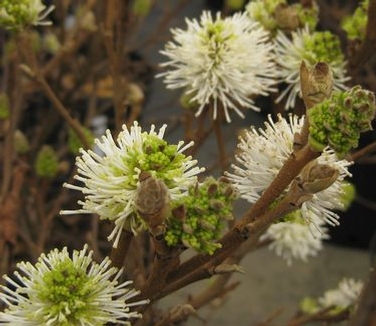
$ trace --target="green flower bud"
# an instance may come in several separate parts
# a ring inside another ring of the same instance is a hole
[[[10,105],[8,96],[4,93],[0,93],[0,120],[4,120],[9,118],[10,112]]]
[[[51,146],[45,145],[40,149],[40,150],[37,155],[37,157],[35,163],[35,170],[38,176],[43,177],[51,178],[55,176],[58,170],[58,160],[57,155],[53,148]]]
[[[168,245],[173,246],[180,244],[194,249],[199,252],[211,254],[221,246],[217,242],[225,225],[225,221],[232,218],[232,204],[236,196],[230,185],[221,179],[217,180],[211,177],[206,179],[203,183],[197,186],[191,187],[188,194],[176,202],[172,211],[172,214],[167,224],[167,230],[165,235],[165,239]]]
[[[309,142],[313,150],[320,151],[329,146],[340,156],[344,156],[350,149],[358,146],[358,140],[361,133],[372,129],[371,122],[375,116],[375,97],[373,93],[363,89],[358,85],[349,90],[342,92],[333,92],[331,97],[316,105],[307,112],[308,119],[310,124],[310,131]]]
[[[28,140],[22,131],[18,130],[16,130],[14,134],[14,147],[16,152],[20,154],[24,154],[28,152],[30,148],[30,145]]]
[[[347,34],[348,39],[353,40],[363,40],[365,36],[366,27],[367,23],[367,13],[369,4],[369,0],[364,0],[366,1],[361,2],[358,7],[355,11],[352,16],[346,16],[342,21],[340,26],[344,29]]]
[[[136,16],[139,16],[144,17],[148,15],[152,7],[152,3],[153,4],[151,0],[136,0],[133,2],[132,11]]]
[[[69,129],[68,134],[68,147],[71,153],[75,155],[79,155],[79,149],[83,146],[81,141],[73,129]],[[83,132],[85,136],[85,137],[89,144],[94,144],[94,137],[90,130],[86,127],[82,127]]]

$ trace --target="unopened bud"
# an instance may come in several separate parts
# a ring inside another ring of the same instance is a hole
[[[321,103],[324,99],[329,98],[332,92],[333,88],[333,76],[328,64],[322,62],[316,63],[313,67],[307,66],[307,64],[303,61],[300,68],[300,76],[302,97],[307,108],[308,109],[312,107],[316,104]]]
[[[327,188],[333,184],[337,179],[339,175],[339,171],[331,166],[323,164],[318,164],[316,160],[313,160],[304,167],[300,175],[301,186],[303,190],[310,194],[314,194],[323,190]]]
[[[150,229],[155,228],[164,223],[165,219],[168,217],[170,210],[170,201],[169,190],[162,180],[155,178],[148,173],[142,171],[139,176],[139,180],[140,182],[138,186],[135,198],[135,203],[136,209],[140,217],[146,222]]]

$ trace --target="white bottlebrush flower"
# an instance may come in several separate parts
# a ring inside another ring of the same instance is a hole
[[[74,251],[71,258],[66,248],[60,251],[55,249],[46,255],[42,254],[35,265],[28,262],[20,262],[17,266],[19,270],[14,273],[14,277],[3,276],[10,286],[1,285],[0,300],[4,302],[7,307],[0,314],[0,324],[31,326],[38,326],[42,325],[57,326],[106,325],[108,323],[130,325],[130,318],[141,318],[140,314],[130,309],[135,306],[147,304],[148,300],[126,303],[140,292],[128,287],[133,283],[128,281],[122,283],[118,282],[123,271],[111,266],[111,262],[107,256],[100,264],[93,261],[92,256],[93,252],[88,250],[87,245],[80,251]]]
[[[333,90],[342,90],[346,88],[345,84],[350,78],[346,76],[346,61],[342,52],[339,39],[337,36],[327,31],[323,32],[310,32],[308,26],[291,33],[291,38],[281,31],[278,31],[275,41],[274,51],[279,73],[279,81],[288,85],[276,100],[277,103],[287,97],[285,105],[286,110],[295,106],[296,96],[301,97],[300,82],[300,68],[302,61],[311,66],[319,62],[324,62],[328,64],[332,72],[333,78]]]
[[[304,122],[304,117],[300,118],[294,115],[290,115],[288,120],[278,114],[278,122],[273,122],[270,116],[265,124],[265,129],[257,130],[253,127],[246,131],[240,139],[238,146],[239,152],[236,156],[236,164],[232,165],[233,173],[226,172],[228,179],[232,182],[234,187],[239,193],[241,197],[252,203],[256,202],[262,193],[270,184],[289,157],[293,150],[294,134],[300,132]],[[331,210],[344,208],[344,204],[342,200],[343,190],[343,181],[346,176],[351,176],[348,171],[348,167],[351,163],[345,160],[339,160],[332,149],[326,148],[317,160],[319,164],[326,164],[338,170],[339,174],[337,179],[332,185],[318,193],[313,194],[311,199],[304,202],[301,207],[302,216],[305,220],[314,222],[312,215],[332,225],[338,225],[338,215]]]
[[[362,290],[363,286],[363,281],[357,281],[353,279],[349,278],[350,279],[344,278],[339,284],[337,289],[327,290],[322,297],[318,299],[318,303],[324,308],[332,307],[336,308],[345,309],[350,307],[356,304]]]
[[[277,222],[271,225],[268,229],[260,238],[261,241],[268,240],[272,241],[268,248],[286,261],[289,266],[293,260],[299,260],[306,261],[310,257],[316,256],[318,252],[323,248],[323,240],[329,238],[328,234],[326,233],[327,229],[321,225],[320,230],[315,227],[311,227],[308,223],[301,218],[301,211],[295,211],[287,216],[294,216],[292,220],[288,219],[281,222]],[[313,214],[311,218],[316,226],[324,224]]]
[[[113,232],[109,235],[108,240],[114,240],[114,247],[116,247],[123,229],[132,230],[135,234],[138,229],[143,227],[142,221],[137,215],[135,205],[135,199],[139,183],[139,176],[141,172],[146,172],[165,183],[168,189],[171,200],[177,199],[192,185],[196,183],[198,174],[204,169],[196,167],[197,161],[182,153],[194,143],[185,144],[182,140],[176,145],[168,144],[163,138],[166,127],[165,124],[157,133],[153,125],[149,132],[142,132],[141,128],[136,121],[129,130],[125,124],[115,143],[109,129],[101,139],[96,139],[95,143],[98,149],[104,153],[100,155],[91,150],[81,150],[81,155],[77,157],[76,164],[78,168],[75,178],[84,184],[80,186],[65,183],[65,187],[80,191],[85,195],[85,200],[77,202],[82,206],[82,209],[61,211],[61,214],[92,213],[98,214],[101,219],[107,219],[113,221],[115,225]]]
[[[211,104],[213,107],[213,119],[217,119],[218,109],[223,108],[226,119],[230,123],[229,109],[234,110],[240,117],[244,116],[240,108],[250,108],[259,111],[251,97],[259,95],[267,95],[275,83],[276,70],[272,54],[272,45],[269,41],[269,34],[256,22],[250,20],[245,13],[237,13],[230,17],[221,18],[219,12],[214,19],[210,12],[204,11],[199,21],[186,19],[187,30],[177,29],[172,30],[173,36],[173,41],[168,42],[161,53],[168,57],[169,61],[163,63],[161,67],[167,67],[167,71],[159,75],[164,77],[164,81],[169,89],[184,88],[192,103],[198,103],[197,117]]]
[[[41,0],[5,0],[1,2],[0,13],[0,26],[3,26],[8,29],[18,29],[26,27],[30,25],[50,25],[52,22],[43,20],[53,11],[55,7],[53,5],[49,6],[44,5]]]

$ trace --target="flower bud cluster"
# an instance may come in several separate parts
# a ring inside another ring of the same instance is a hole
[[[326,146],[330,146],[338,155],[343,156],[353,147],[357,147],[360,134],[361,133],[372,129],[371,122],[374,118],[376,109],[375,104],[375,97],[373,93],[363,89],[358,85],[349,90],[344,92],[334,92],[330,98],[315,106],[307,112],[310,125],[310,132],[309,143],[313,149],[319,151],[323,150]]]
[[[232,188],[227,182],[222,179],[216,180],[211,177],[205,180],[202,184],[190,188],[189,194],[177,202],[172,211],[172,216],[168,222],[168,229],[164,238],[170,246],[181,244],[187,247],[195,249],[196,251],[211,254],[221,245],[215,241],[218,240],[226,220],[232,219],[232,203],[236,196]]]

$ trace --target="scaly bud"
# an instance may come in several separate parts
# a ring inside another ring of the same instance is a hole
[[[317,160],[313,160],[306,165],[303,169],[299,177],[302,188],[309,194],[313,194],[321,191],[327,188],[333,184],[337,179],[339,175],[339,171],[336,169],[328,165],[318,164]]]
[[[140,172],[139,179],[140,182],[137,188],[135,199],[135,204],[137,212],[141,218],[148,226],[152,234],[156,236],[155,231],[161,232],[160,226],[163,225],[170,212],[170,199],[169,190],[162,180],[152,177],[150,173],[144,172]]]
[[[324,99],[329,98],[332,92],[333,88],[333,75],[329,67],[326,63],[322,62],[317,63],[312,67],[308,66],[303,60],[302,62],[300,72],[301,90],[303,99],[307,109],[311,108],[316,104],[321,103]]]

